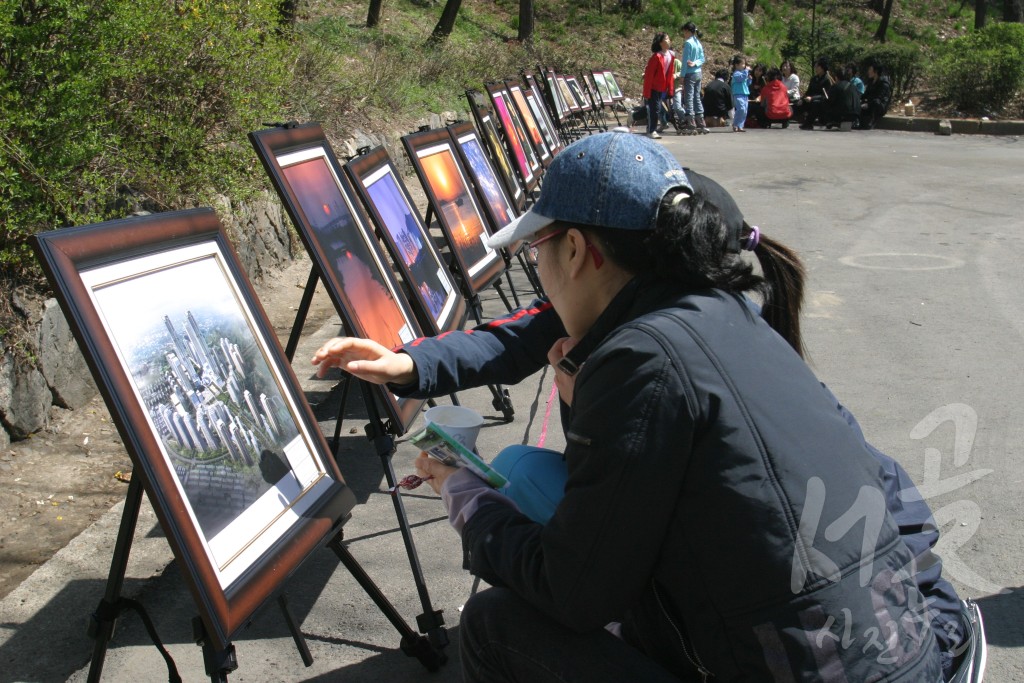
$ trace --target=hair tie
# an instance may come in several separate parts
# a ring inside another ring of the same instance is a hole
[[[750,251],[754,251],[759,244],[761,232],[758,226],[752,226],[750,232],[744,241],[743,249]]]
[[[688,199],[690,196],[685,190],[681,190],[672,198],[671,203],[672,207],[681,203],[684,199]]]

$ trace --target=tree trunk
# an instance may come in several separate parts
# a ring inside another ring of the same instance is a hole
[[[376,26],[379,23],[382,5],[382,0],[370,0],[369,8],[367,17],[366,26],[371,28]]]
[[[733,0],[733,11],[734,15],[733,20],[734,42],[734,46],[736,50],[742,52],[744,48],[744,0]]]
[[[986,22],[986,16],[987,4],[986,0],[975,0],[975,23],[974,27],[976,30],[984,27]]]
[[[757,0],[748,0],[746,6],[746,13],[753,13],[755,10]]]
[[[534,4],[533,0],[520,0],[519,9],[519,25],[518,40],[523,43],[531,43],[534,30]]]
[[[431,41],[440,42],[444,40],[451,34],[462,0],[447,0],[441,16],[431,35]]]
[[[282,0],[279,4],[279,13],[280,23],[284,26],[295,26],[297,9],[299,0]]]
[[[1013,22],[1020,23],[1024,22],[1024,0],[1004,0],[1003,9],[1003,20],[1007,22]]]
[[[879,27],[874,37],[877,40],[882,43],[886,42],[886,36],[889,23],[894,3],[894,0],[886,0],[886,1]]]

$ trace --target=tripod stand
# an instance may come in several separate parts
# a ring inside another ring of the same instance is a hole
[[[150,636],[166,662],[170,681],[180,681],[175,665],[160,641],[144,609],[137,602],[121,597],[126,569],[141,506],[143,490],[142,475],[136,474],[129,483],[104,595],[93,613],[87,634],[95,641],[87,680],[91,683],[99,683],[107,649],[118,617],[127,609],[135,609],[142,619]],[[442,649],[449,643],[440,610],[417,618],[421,632],[429,632],[427,637],[413,631],[343,544],[343,527],[346,517],[339,520],[324,541],[401,635],[400,647],[403,652],[418,659],[429,671],[435,671],[448,660]],[[234,645],[229,642],[218,648],[201,618],[197,615],[192,621],[194,641],[202,647],[205,670],[213,683],[226,683],[228,674],[238,668]],[[304,664],[309,667],[313,660],[297,622],[291,612],[285,594],[279,591],[277,601]]]

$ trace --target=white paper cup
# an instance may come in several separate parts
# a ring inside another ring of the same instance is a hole
[[[466,448],[475,451],[476,440],[483,423],[483,417],[474,410],[460,406],[441,405],[429,408],[424,415],[426,422],[436,424]]]

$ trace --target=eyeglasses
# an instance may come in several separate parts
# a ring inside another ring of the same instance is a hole
[[[567,226],[555,230],[548,234],[534,241],[528,243],[527,246],[530,255],[534,262],[538,262],[538,253],[537,246],[543,243],[567,232],[573,226]],[[595,269],[599,269],[603,264],[603,257],[592,242],[584,235],[584,239],[588,249],[593,256]]]

